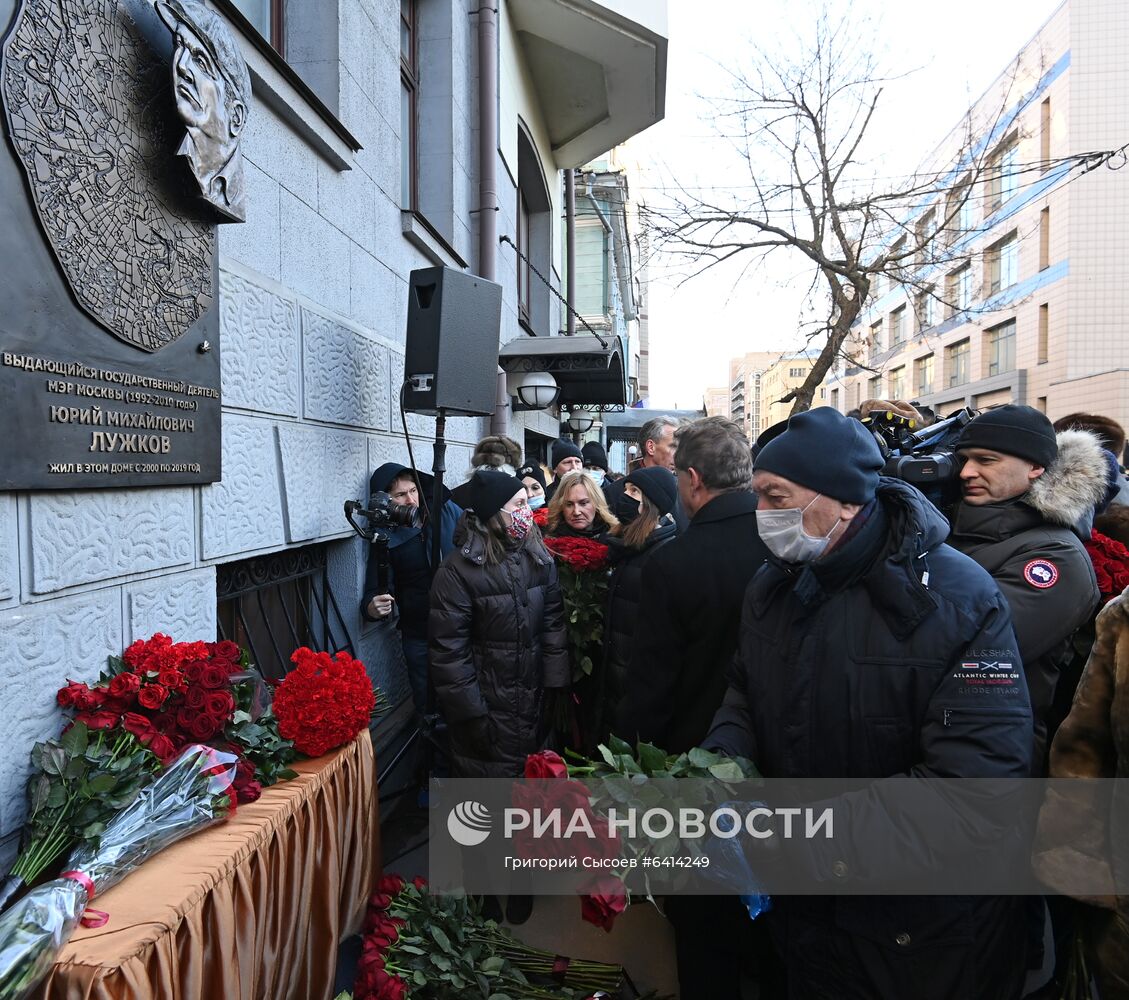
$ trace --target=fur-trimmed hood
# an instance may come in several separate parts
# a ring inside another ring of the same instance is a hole
[[[1023,499],[1049,522],[1071,528],[1092,522],[1094,510],[1106,497],[1108,489],[1108,464],[1098,437],[1089,431],[1079,430],[1064,430],[1057,433],[1058,457],[1034,483]]]

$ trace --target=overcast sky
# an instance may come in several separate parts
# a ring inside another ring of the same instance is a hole
[[[883,0],[828,0],[833,16],[845,10],[867,26],[865,33],[885,69],[909,75],[885,86],[879,115],[871,126],[867,156],[892,172],[908,172],[938,144],[1063,0],[948,0],[940,8]],[[751,44],[785,48],[821,6],[817,0],[669,0],[669,46],[665,120],[630,142],[631,154],[645,167],[642,176],[633,180],[633,192],[654,199],[673,175],[685,186],[722,187],[742,179],[726,166],[728,148],[709,121],[709,99],[731,91],[725,67],[739,68]],[[800,347],[795,333],[804,291],[811,280],[799,259],[788,254],[754,275],[735,266],[679,284],[673,274],[652,273],[650,308],[651,406],[692,408],[700,405],[704,388],[728,383],[728,359],[745,352]]]

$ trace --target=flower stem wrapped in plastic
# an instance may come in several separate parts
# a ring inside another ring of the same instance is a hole
[[[234,806],[230,790],[238,758],[199,744],[187,747],[135,800],[112,819],[96,843],[78,847],[69,857],[66,871],[58,878],[31,891],[0,917],[0,1000],[23,1000],[45,975],[80,920],[96,927],[108,918],[86,908],[93,897],[111,887],[153,855],[182,838],[226,817]]]

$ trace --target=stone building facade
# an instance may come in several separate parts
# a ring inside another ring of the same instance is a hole
[[[386,460],[408,461],[397,399],[403,374],[409,272],[440,264],[492,277],[504,288],[500,345],[517,337],[557,335],[562,326],[558,299],[518,263],[514,243],[559,292],[562,269],[562,171],[584,163],[661,117],[665,82],[665,3],[627,0],[505,0],[497,6],[488,64],[496,67],[492,87],[480,86],[483,6],[466,0],[326,0],[264,4],[241,0],[209,0],[241,42],[255,97],[242,142],[248,211],[246,224],[222,226],[219,234],[222,400],[222,480],[203,487],[0,492],[0,692],[9,722],[0,731],[0,751],[9,764],[0,780],[0,862],[13,853],[24,812],[24,765],[33,743],[59,731],[54,692],[66,679],[89,680],[132,640],[161,630],[178,639],[212,639],[227,614],[238,635],[238,622],[217,601],[217,581],[235,566],[250,581],[280,555],[322,566],[334,604],[317,603],[306,611],[312,625],[332,625],[337,643],[348,643],[395,704],[408,695],[394,631],[362,620],[359,611],[368,548],[343,519],[343,500],[365,498],[370,470]],[[501,390],[496,417],[448,419],[448,479],[462,480],[475,441],[492,425],[521,440],[547,441],[558,434],[554,415],[514,411]],[[418,468],[430,469],[433,419],[407,415]],[[487,255],[479,253],[480,220],[489,211],[495,237]],[[493,204],[483,204],[482,162],[493,164]],[[498,137],[482,156],[483,121]],[[493,116],[482,114],[482,93],[491,95]]]

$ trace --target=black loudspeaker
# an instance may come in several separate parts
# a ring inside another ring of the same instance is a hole
[[[442,408],[449,415],[491,415],[495,412],[502,291],[500,285],[480,277],[444,267],[413,270],[410,275],[405,358],[405,410],[432,415]]]

